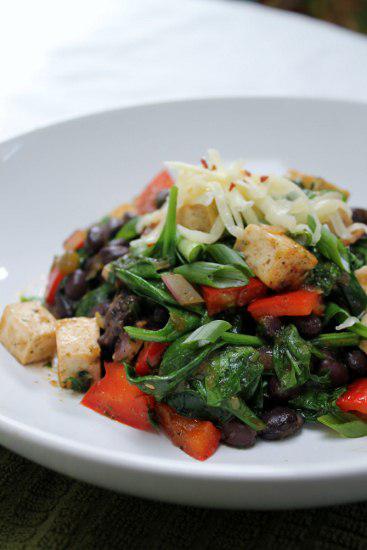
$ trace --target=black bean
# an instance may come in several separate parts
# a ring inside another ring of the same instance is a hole
[[[302,416],[295,411],[287,407],[278,406],[271,410],[265,412],[262,416],[263,421],[266,423],[267,427],[259,434],[263,439],[270,440],[280,440],[293,435],[301,429],[304,422]]]
[[[279,331],[280,331],[284,324],[281,318],[272,316],[266,316],[261,319],[260,324],[265,335],[271,338],[275,337]]]
[[[108,225],[94,225],[89,229],[86,240],[85,246],[88,252],[95,253],[99,251],[106,243],[108,239]]]
[[[348,370],[346,365],[337,360],[329,357],[322,360],[319,366],[318,373],[321,375],[328,373],[329,374],[330,384],[334,387],[342,386],[348,382],[349,378]]]
[[[352,218],[354,222],[358,223],[362,223],[367,224],[367,209],[359,208],[353,208],[352,211]]]
[[[156,206],[157,208],[161,208],[167,199],[167,198],[169,194],[169,190],[168,189],[164,189],[160,191],[159,191],[155,198]]]
[[[74,304],[68,297],[64,295],[63,291],[60,288],[56,293],[55,298],[55,302],[53,308],[53,313],[56,318],[66,318],[73,317],[75,310]]]
[[[322,328],[322,321],[318,316],[314,315],[310,315],[308,316],[296,317],[292,319],[293,324],[294,324],[302,336],[310,337],[317,336],[321,332]]]
[[[346,357],[347,366],[348,366],[352,374],[357,377],[363,377],[367,376],[367,357],[365,353],[361,350],[355,350],[347,352]]]
[[[283,403],[299,395],[302,390],[302,386],[297,386],[287,390],[282,389],[278,379],[276,376],[271,376],[268,381],[268,395],[272,401],[272,402],[276,402]]]
[[[225,423],[222,428],[222,442],[229,446],[240,448],[247,448],[252,447],[255,443],[256,438],[257,434],[256,431],[239,421],[234,419],[232,419]]]
[[[65,293],[67,297],[73,300],[78,300],[84,295],[87,290],[87,285],[85,273],[81,269],[77,269],[77,270],[66,278],[65,287]]]
[[[137,319],[140,312],[140,307],[141,299],[136,296],[122,290],[119,294],[117,294],[109,306],[105,316],[105,333],[100,337],[99,342],[102,350],[112,352],[117,340],[121,334],[125,325],[133,325]]]
[[[123,226],[125,222],[120,218],[112,218],[114,217],[110,218],[107,224],[109,237],[110,239],[114,237]]]
[[[154,326],[155,325],[160,328],[164,326],[167,323],[168,319],[168,314],[167,309],[164,308],[160,306],[155,306],[154,308],[152,322],[153,320]]]
[[[128,251],[128,246],[115,244],[111,242],[110,244],[102,248],[99,253],[99,257],[103,266],[125,255]]]
[[[266,371],[272,371],[273,369],[273,355],[272,348],[265,346],[263,346],[259,348],[259,350],[260,360],[264,367],[265,372]]]

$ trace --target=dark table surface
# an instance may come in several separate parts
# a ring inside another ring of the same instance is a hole
[[[0,447],[0,550],[38,548],[47,550],[72,549],[160,549],[246,549],[320,549],[324,550],[345,549],[352,550],[367,549],[367,504],[361,504],[306,510],[272,512],[212,510],[164,504],[121,495],[84,484],[45,469]]]

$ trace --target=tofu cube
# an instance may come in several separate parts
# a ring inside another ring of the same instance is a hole
[[[56,346],[55,335],[55,318],[43,307],[39,301],[29,301],[31,302],[16,303],[6,306],[0,322],[0,341],[4,346],[18,361],[24,365],[51,359],[54,355]]]
[[[313,269],[317,263],[317,258],[302,246],[283,234],[271,227],[249,224],[244,231],[243,237],[237,240],[235,248],[243,253],[246,261],[257,277],[270,288],[274,290],[279,291],[286,289],[298,289],[309,271]]]
[[[323,178],[317,177],[299,172],[296,170],[289,170],[288,175],[293,181],[300,182],[303,187],[310,190],[320,191],[324,190],[331,191],[337,191],[347,199],[349,198],[350,194],[347,190],[329,182]]]
[[[80,372],[87,372],[94,381],[98,381],[101,375],[100,362],[100,348],[98,342],[100,331],[96,319],[81,317],[69,318],[56,321],[56,335],[57,365],[59,382],[62,387],[66,387],[68,378],[78,378]]]
[[[208,206],[200,204],[187,204],[180,207],[177,213],[177,223],[189,229],[207,232],[210,230],[218,214],[217,208],[214,201]]]
[[[130,203],[123,203],[118,206],[112,210],[109,214],[110,217],[119,219],[123,217],[127,212],[134,214],[136,213],[136,210],[134,206]]]

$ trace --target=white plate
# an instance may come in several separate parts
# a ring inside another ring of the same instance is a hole
[[[47,272],[52,256],[71,230],[99,218],[119,203],[131,198],[161,166],[163,160],[197,161],[209,146],[218,148],[226,159],[243,157],[263,171],[294,167],[324,176],[353,190],[353,204],[367,205],[366,189],[367,167],[367,105],[303,99],[245,99],[237,98],[166,103],[114,111],[75,120],[18,137],[0,146],[1,248],[0,264],[8,269],[9,277],[0,283],[0,306],[15,300],[17,292]],[[307,428],[297,437],[279,443],[259,442],[253,449],[242,451],[223,447],[206,463],[196,462],[176,448],[163,436],[146,434],[109,420],[79,405],[77,396],[53,387],[49,382],[47,369],[22,367],[1,348],[0,353],[0,442],[11,449],[43,465],[92,483],[128,493],[180,503],[220,507],[256,508],[300,507],[351,501],[367,498],[367,439],[341,439],[322,428]]]

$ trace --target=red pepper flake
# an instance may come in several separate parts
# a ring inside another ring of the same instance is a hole
[[[202,166],[206,169],[208,169],[208,165],[207,161],[203,158],[201,158],[201,162]]]
[[[252,173],[250,171],[246,170],[244,170],[244,174],[248,177],[251,177],[252,175]]]
[[[213,171],[217,170],[217,167],[214,163],[211,168],[212,172]]]
[[[268,176],[262,176],[261,175],[260,180],[262,183],[268,180]]]
[[[235,184],[233,182],[230,184],[229,191],[231,191],[235,188]]]

